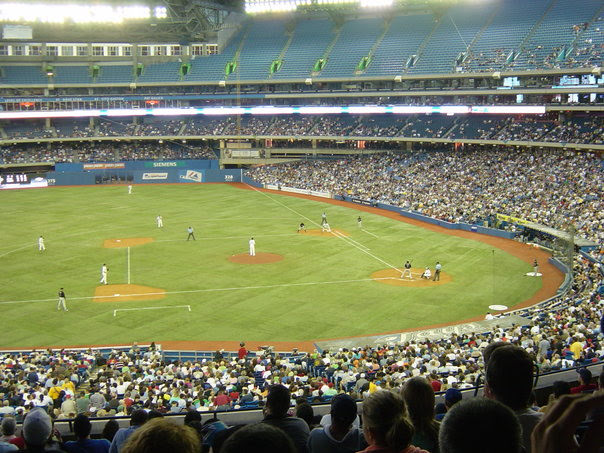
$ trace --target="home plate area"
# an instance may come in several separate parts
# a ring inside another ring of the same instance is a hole
[[[128,284],[121,284],[117,285],[104,285],[96,287],[93,302],[111,302],[134,301],[143,301],[163,299],[165,296],[165,290],[161,288],[157,288],[140,285]]]

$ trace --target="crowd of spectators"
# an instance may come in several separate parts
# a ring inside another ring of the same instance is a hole
[[[27,163],[88,162],[136,160],[208,159],[216,159],[216,154],[206,146],[150,142],[137,142],[133,143],[117,142],[82,142],[80,143],[54,143],[50,146],[30,145],[26,144],[5,146],[0,149],[0,163],[11,164]]]
[[[102,121],[93,127],[76,123],[69,125],[63,123],[55,128],[46,129],[41,126],[28,129],[25,124],[11,129],[4,127],[8,138],[70,138],[122,136],[176,136],[180,137],[237,135],[248,136],[313,136],[362,137],[463,138],[501,140],[517,140],[557,142],[562,135],[567,142],[601,144],[603,140],[604,120],[598,116],[592,118],[572,117],[562,121],[548,117],[501,117],[491,116],[453,117],[442,115],[417,115],[409,116],[387,115],[350,115],[306,116],[295,115],[286,117],[281,116],[206,118],[144,122],[140,124],[114,121]]]

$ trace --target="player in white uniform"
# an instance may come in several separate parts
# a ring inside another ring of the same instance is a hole
[[[425,270],[421,276],[421,278],[423,278],[429,280],[430,280],[431,276],[431,271],[429,267],[426,267]]]
[[[251,256],[255,256],[255,241],[253,237],[249,240],[249,255]]]
[[[108,273],[108,269],[105,263],[102,267],[101,270],[101,278],[100,283],[102,283],[106,285],[108,284],[107,279]]]
[[[156,218],[157,227],[160,228],[164,227],[163,226],[163,217],[160,215],[159,214]]]
[[[321,231],[324,232],[331,232],[331,230],[329,224],[326,222],[325,221],[322,225],[322,227]]]
[[[131,194],[132,192],[132,185],[128,185],[128,194]]]
[[[39,251],[45,251],[45,247],[43,235],[38,238],[38,247]]]

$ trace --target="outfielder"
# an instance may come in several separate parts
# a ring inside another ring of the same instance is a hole
[[[160,228],[164,227],[163,226],[163,217],[160,215],[159,214],[156,218],[157,227]]]
[[[100,283],[102,283],[106,285],[108,284],[107,279],[108,273],[108,269],[105,263],[102,267],[101,270],[101,278]]]
[[[128,194],[132,194],[132,185],[128,185]]]
[[[38,241],[38,247],[39,251],[45,251],[45,247],[44,240],[43,236],[39,236]]]
[[[255,256],[255,241],[253,237],[249,240],[249,255],[251,256]]]
[[[405,277],[407,274],[409,279],[413,279],[412,277],[411,268],[411,264],[409,260],[408,259],[404,265],[404,269],[402,273],[400,279],[405,278]]]
[[[66,306],[66,298],[65,293],[63,288],[59,288],[61,289],[58,292],[58,300],[57,309],[59,312],[62,308],[64,311],[68,311],[68,310]]]

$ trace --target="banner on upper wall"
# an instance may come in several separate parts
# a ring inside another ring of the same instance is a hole
[[[97,171],[111,169],[139,170],[160,169],[193,169],[197,170],[218,169],[218,160],[192,159],[187,159],[185,160],[157,161],[146,161],[142,160],[138,161],[104,162],[84,163],[59,163],[55,165],[55,171],[60,172]]]

